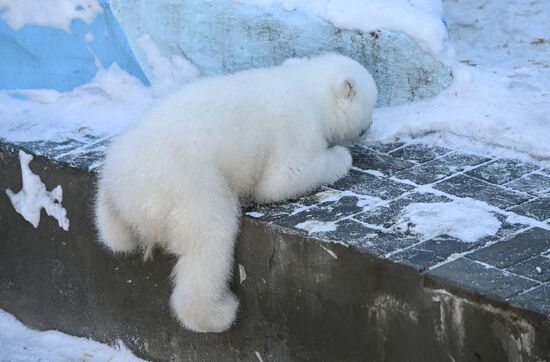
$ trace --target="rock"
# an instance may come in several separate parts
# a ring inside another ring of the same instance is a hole
[[[259,7],[235,3],[230,0],[216,0],[212,1],[192,0],[173,1],[169,0],[154,1],[150,0],[111,0],[113,12],[121,25],[139,61],[144,69],[145,56],[138,45],[138,39],[147,32],[155,41],[165,56],[176,55],[185,56],[206,76],[234,72],[249,68],[277,65],[289,57],[301,57],[329,51],[335,51],[349,56],[360,62],[371,72],[379,87],[379,106],[402,104],[435,95],[450,85],[452,78],[450,70],[432,55],[426,52],[408,35],[382,29],[369,33],[340,29],[307,10],[297,9],[289,11],[278,5]]]

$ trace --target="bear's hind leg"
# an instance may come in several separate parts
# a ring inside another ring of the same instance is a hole
[[[190,197],[171,212],[167,226],[169,230],[169,248],[180,257],[173,271],[174,289],[171,298],[171,306],[174,313],[185,327],[196,332],[221,332],[228,329],[235,319],[239,303],[228,286],[233,266],[234,243],[238,229],[240,209],[236,195],[226,187],[209,184],[201,190],[194,190]]]
[[[108,202],[102,192],[99,192],[95,210],[96,224],[99,235],[99,240],[105,245],[115,252],[129,252],[135,249],[137,245],[136,236],[130,228],[120,217],[110,202]]]

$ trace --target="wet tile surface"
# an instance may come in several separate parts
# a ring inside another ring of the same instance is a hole
[[[480,164],[489,160],[489,159],[481,156],[475,155],[453,153],[399,172],[395,175],[400,179],[409,180],[419,185],[429,184],[442,179],[456,173],[461,172],[473,166]]]
[[[537,166],[530,164],[524,163],[518,160],[506,160],[500,159],[479,167],[466,173],[467,175],[495,184],[500,185],[519,178],[526,173],[536,170]]]
[[[496,207],[504,209],[528,201],[531,197],[493,185],[489,183],[464,175],[457,175],[440,182],[433,187],[436,189],[452,195],[465,198],[466,197],[484,201]]]
[[[368,149],[355,148],[351,150],[354,164],[355,166],[364,170],[374,170],[379,171],[387,175],[392,175],[401,170],[414,166],[413,162],[368,150]]]
[[[60,142],[50,141],[45,141],[23,142],[16,144],[37,155],[45,156],[67,164],[73,167],[90,170],[98,168],[102,163],[104,156],[104,152],[110,141],[109,139],[90,136],[85,136],[77,140],[75,139],[68,139]]]
[[[496,268],[486,266],[465,258],[460,258],[436,268],[427,273],[430,275],[450,281],[470,289],[486,294],[497,296],[503,298],[507,298],[511,297],[538,285],[537,283],[528,279],[505,272]]]
[[[550,196],[546,196],[535,199],[523,204],[513,208],[509,211],[541,221],[550,219]]]
[[[348,175],[335,183],[332,187],[344,191],[348,190],[358,194],[367,196],[378,197],[384,200],[394,199],[413,188],[413,186],[403,183],[396,182],[384,177],[375,176],[371,174],[358,171],[352,170]]]
[[[535,256],[541,255],[545,252],[550,249],[550,231],[538,228],[534,228],[517,234],[511,238],[494,244],[481,249],[469,255],[469,258],[486,263],[499,268],[506,268],[522,262]]]
[[[447,260],[451,255],[467,251],[476,247],[476,243],[467,243],[452,237],[443,235],[421,243],[393,255],[394,258],[416,267],[420,270],[425,270]]]
[[[517,264],[511,266],[508,270],[519,275],[527,277],[542,282],[546,282],[550,280],[550,258],[542,256],[536,256],[536,257],[529,259]]]
[[[505,187],[522,192],[528,193],[535,196],[542,196],[550,192],[550,177],[543,174],[533,173],[526,176],[506,184]]]
[[[389,153],[391,156],[415,162],[419,163],[423,163],[444,155],[452,151],[451,150],[444,148],[436,146],[431,146],[420,144],[411,144],[393,151]]]
[[[514,297],[510,299],[510,302],[521,306],[529,309],[539,311],[539,312],[550,316],[550,286],[546,285],[538,287],[523,294]]]

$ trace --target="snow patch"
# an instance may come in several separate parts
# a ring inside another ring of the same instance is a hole
[[[384,173],[380,171],[376,170],[367,169],[367,170],[362,171],[368,174],[372,175],[379,178],[381,177],[385,177]]]
[[[387,206],[388,202],[381,199],[380,198],[366,195],[361,195],[356,204],[357,207],[360,207],[364,209],[362,210],[366,210],[374,206]]]
[[[241,285],[247,278],[247,276],[244,265],[238,264],[239,275],[240,283]]]
[[[252,211],[251,212],[247,212],[246,215],[256,218],[260,218],[266,214],[264,213]]]
[[[143,34],[137,41],[138,45],[144,53],[144,57],[146,61],[145,70],[148,74],[148,78],[152,81],[152,88],[155,94],[163,94],[179,85],[184,84],[198,77],[200,73],[198,69],[190,62],[182,56],[173,56],[169,59],[163,56],[160,50],[149,34]]]
[[[52,190],[48,192],[45,185],[41,180],[39,176],[33,173],[29,168],[29,164],[33,157],[20,150],[19,153],[22,174],[22,190],[15,194],[10,188],[5,190],[15,210],[36,228],[39,226],[41,209],[44,208],[47,214],[57,219],[59,226],[67,232],[69,228],[69,220],[66,215],[66,210],[61,205],[63,194],[60,184]]]
[[[257,351],[253,352],[255,353],[255,355],[259,362],[264,362],[259,352]]]
[[[115,346],[110,346],[85,338],[71,336],[57,331],[37,331],[27,328],[12,315],[0,309],[0,360],[5,361],[16,362],[39,361],[51,362],[56,361],[79,361],[100,362],[104,361],[135,362],[143,360],[133,355],[129,349],[119,340]]]
[[[329,189],[329,190],[322,191],[315,194],[315,196],[318,200],[318,203],[321,204],[331,202],[335,202],[339,201],[342,197],[347,196],[351,196],[353,192],[349,191],[345,191],[333,190]]]
[[[483,203],[476,200],[468,199],[457,199],[451,202],[435,203],[414,203],[409,205],[403,210],[399,220],[394,227],[401,232],[409,231],[417,234],[421,234],[424,238],[429,239],[442,235],[448,235],[466,242],[474,242],[486,236],[495,235],[501,226],[501,222],[490,212],[484,207]]]
[[[338,259],[338,257],[335,252],[334,252],[326,247],[320,244],[318,245],[329,254],[332,258],[337,259]]]
[[[324,222],[316,220],[307,220],[307,221],[297,224],[295,227],[299,229],[305,230],[309,233],[318,233],[336,231],[337,227],[335,222]]]
[[[511,224],[520,224],[527,225],[530,227],[538,227],[546,230],[550,230],[550,224],[546,222],[540,221],[533,218],[521,215],[516,214],[512,212],[506,211],[502,213],[507,216],[506,221]]]
[[[79,139],[89,135],[104,137],[111,137],[124,130],[161,96],[197,77],[196,69],[177,67],[179,61],[171,62],[159,56],[151,55],[154,64],[159,64],[163,70],[157,72],[157,78],[152,78],[152,87],[148,87],[114,63],[108,69],[100,68],[93,80],[69,92],[63,93],[53,90],[5,90],[0,92],[0,135],[12,141],[35,141],[39,140],[62,141],[68,138]],[[172,71],[165,70],[172,65],[177,68]]]
[[[13,30],[18,31],[26,25],[35,25],[54,28],[59,28],[69,32],[70,25],[73,20],[81,20],[87,23],[91,23],[94,18],[104,10],[102,8],[97,0],[0,0],[0,18],[6,22]]]

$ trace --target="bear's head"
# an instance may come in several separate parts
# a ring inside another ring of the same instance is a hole
[[[326,92],[321,99],[328,100],[324,108],[328,116],[325,120],[325,136],[329,144],[344,144],[358,139],[368,130],[372,122],[372,114],[377,100],[378,92],[377,87],[370,73],[358,62],[345,56],[331,53],[310,60],[317,69],[317,74],[321,79],[320,90],[330,93],[326,96]]]

